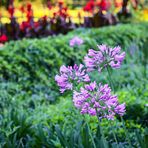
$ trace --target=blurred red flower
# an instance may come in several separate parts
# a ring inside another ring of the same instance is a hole
[[[60,7],[61,6],[64,4],[63,1],[59,1],[58,3]]]
[[[98,5],[100,7],[101,11],[106,10],[104,11],[108,10],[111,5],[110,1],[105,0],[101,0],[100,4],[99,2]]]
[[[94,0],[89,0],[85,6],[83,8],[84,11],[92,12],[95,6]]]
[[[4,42],[8,41],[8,37],[4,34],[3,33],[0,37],[0,43],[6,43]]]
[[[50,1],[48,1],[47,4],[48,9],[51,10],[52,9],[52,5]]]
[[[20,30],[24,31],[24,30],[30,26],[29,22],[22,22],[22,24],[20,26]]]
[[[25,11],[25,7],[23,5],[20,7],[20,10],[23,14]]]
[[[32,6],[29,2],[27,5],[27,11],[31,11],[32,7]]]
[[[8,10],[8,11],[10,15],[10,17],[13,17],[15,11],[15,7],[14,9],[13,5],[9,5]]]

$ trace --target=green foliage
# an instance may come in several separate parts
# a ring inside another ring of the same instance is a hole
[[[103,120],[101,126],[104,132],[104,139],[100,134],[100,128],[97,123],[97,119],[87,116],[86,117],[88,124],[85,123],[83,117],[73,107],[71,97],[68,92],[64,95],[60,95],[58,88],[55,84],[54,77],[60,66],[64,64],[68,65],[72,65],[75,63],[80,63],[87,52],[89,48],[97,49],[96,45],[105,43],[111,46],[121,45],[122,49],[126,51],[126,59],[120,70],[112,70],[112,78],[114,81],[114,86],[120,102],[126,102],[126,114],[124,117],[126,127],[130,134],[129,136],[134,147],[144,147],[146,143],[147,133],[146,131],[148,111],[147,104],[148,92],[147,55],[147,49],[148,36],[146,30],[148,25],[144,23],[140,24],[131,24],[106,27],[99,29],[85,29],[81,28],[74,31],[65,36],[61,35],[55,37],[51,37],[40,39],[25,39],[15,42],[11,41],[4,46],[0,48],[0,127],[0,146],[5,147],[49,147],[53,148],[70,147],[80,147],[89,148],[93,147],[92,137],[93,137],[95,144],[100,146],[107,139],[106,146],[113,147],[118,147],[113,136],[113,130],[116,134],[119,143],[119,147],[128,147],[126,134],[122,124],[121,119],[117,117],[117,119],[111,126],[107,121]],[[69,40],[73,37],[78,35],[84,40],[84,44],[79,47],[69,47]],[[108,83],[107,78],[107,73],[105,70],[102,75],[98,77],[98,74],[93,73],[93,77],[99,82]],[[91,130],[92,135],[89,134],[89,130]]]

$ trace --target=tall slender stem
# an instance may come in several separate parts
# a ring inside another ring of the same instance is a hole
[[[117,138],[113,128],[112,129],[113,125],[111,121],[111,127],[113,135],[114,138],[117,145],[117,147],[119,147],[118,144]]]
[[[124,123],[124,120],[121,116],[121,122],[122,120],[123,127],[125,131],[127,140],[128,140],[129,146],[131,148],[132,148],[132,146],[128,132],[126,127]]]
[[[114,85],[113,81],[111,77],[111,73],[108,65],[107,66],[108,78],[110,85],[113,91],[115,91]]]
[[[122,117],[121,118],[121,119],[123,126],[124,129],[126,134],[126,139],[127,137],[130,148],[132,148],[132,147],[130,139],[129,134],[124,123],[124,121]],[[111,77],[111,73],[107,64],[107,69],[109,81],[112,89],[114,90],[112,91],[116,90],[114,88],[114,85]],[[117,139],[117,138],[116,137],[116,139]]]
[[[99,118],[99,114],[98,113],[96,108],[96,110],[97,116],[99,128],[100,128],[100,132],[103,143],[103,147],[106,148],[107,148],[107,147],[104,140],[105,138],[101,125],[101,119]]]
[[[94,148],[96,148],[96,147],[93,136],[92,135],[90,127],[86,119],[85,120],[85,116],[83,116],[84,118],[85,123],[86,122],[88,129],[91,140]]]
[[[113,91],[114,93],[115,91],[114,84],[112,79],[111,74],[109,67],[109,65],[107,65],[108,79],[111,87]],[[113,128],[112,127],[112,123],[111,125],[113,136],[118,147],[119,147],[118,144],[117,138]]]

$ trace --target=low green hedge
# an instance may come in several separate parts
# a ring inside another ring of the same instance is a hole
[[[146,31],[148,24],[146,23],[142,23],[138,24],[122,24],[115,26],[105,27],[98,29],[87,29],[81,28],[71,32],[67,36],[62,35],[40,39],[24,39],[19,41],[11,42],[7,43],[4,47],[0,48],[0,78],[1,90],[7,90],[8,94],[12,96],[17,93],[17,98],[24,100],[29,104],[29,106],[36,104],[34,100],[40,103],[53,103],[57,99],[59,95],[59,91],[57,86],[54,81],[54,76],[58,71],[59,67],[64,64],[69,65],[76,63],[80,63],[87,52],[89,48],[96,48],[96,44],[107,44],[113,46],[120,45],[122,49],[126,51],[126,59],[123,65],[121,70],[113,71],[113,76],[115,83],[115,87],[117,91],[123,88],[128,86],[131,88],[134,86],[140,85],[139,84],[140,79],[143,79],[141,85],[145,84],[147,79],[144,75],[145,68],[141,64],[142,52],[147,49],[143,49],[148,40],[148,35]],[[79,36],[84,40],[84,44],[78,47],[73,48],[69,46],[69,40],[75,36]],[[106,73],[103,74],[104,77],[100,77],[99,81],[106,83]]]
[[[53,76],[59,67],[63,64],[71,65],[75,62],[77,63],[81,62],[84,56],[89,48],[96,48],[96,44],[103,44],[105,43],[112,46],[119,45],[125,50],[130,53],[130,52],[134,52],[134,48],[142,48],[144,43],[148,39],[147,30],[148,24],[144,23],[139,24],[134,24],[120,25],[109,27],[105,27],[98,29],[84,29],[82,28],[72,32],[65,36],[61,35],[54,37],[50,37],[42,39],[25,39],[18,41],[14,42],[12,41],[8,43],[2,48],[0,50],[0,81],[8,81],[21,83],[25,89],[30,89],[30,87],[35,87],[36,84],[41,84],[46,85],[51,82],[49,82],[49,77]],[[69,45],[69,40],[75,36],[79,36],[84,40],[84,44],[79,47],[71,48]],[[130,59],[129,55],[126,59]]]

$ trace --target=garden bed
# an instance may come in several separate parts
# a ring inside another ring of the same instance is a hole
[[[89,48],[97,49],[97,44],[106,44],[112,46],[120,45],[126,53],[126,58],[120,70],[112,72],[112,78],[114,79],[115,89],[118,95],[120,103],[126,102],[126,115],[122,117],[124,118],[126,127],[130,134],[129,134],[133,147],[139,147],[141,146],[137,139],[139,135],[143,143],[143,141],[147,125],[147,118],[148,114],[147,109],[148,86],[147,61],[147,52],[148,38],[147,31],[148,24],[144,23],[139,24],[129,24],[106,27],[99,29],[87,29],[81,28],[71,32],[65,36],[61,35],[55,37],[51,37],[40,39],[25,39],[18,41],[11,41],[0,48],[0,113],[1,111],[0,122],[1,127],[0,132],[0,144],[5,147],[57,147],[67,147],[67,145],[79,144],[78,139],[82,139],[80,143],[85,147],[86,141],[90,141],[90,137],[87,137],[87,128],[84,123],[83,118],[78,112],[73,109],[72,104],[71,97],[69,93],[61,95],[54,81],[54,77],[58,72],[59,67],[64,64],[68,65],[79,64],[87,52]],[[120,145],[124,146],[128,145],[127,142],[125,130],[119,117],[113,124]],[[115,143],[112,133],[111,127],[108,122],[104,120],[102,125],[106,138],[109,142],[113,148]],[[81,46],[70,47],[69,40],[78,35],[84,42]],[[97,127],[96,118],[90,117],[86,117],[94,137]],[[105,72],[96,80],[106,83],[107,72]],[[75,137],[75,141],[71,141],[72,137]],[[94,79],[98,76],[97,75],[93,75]]]

